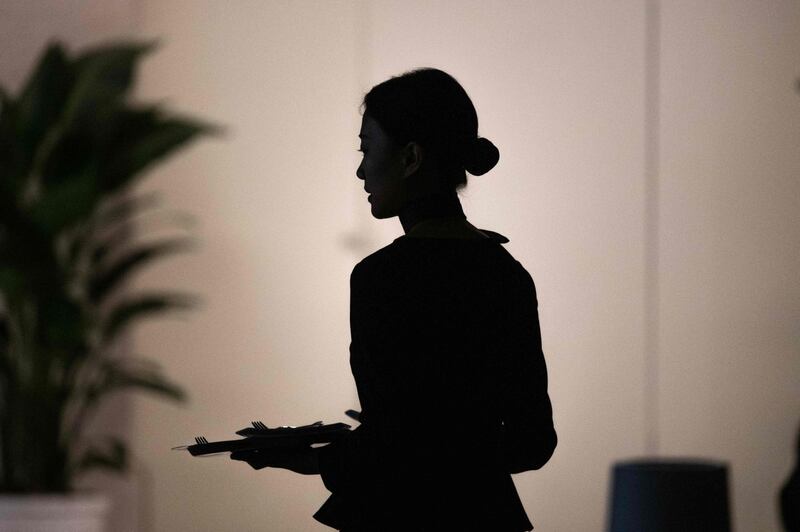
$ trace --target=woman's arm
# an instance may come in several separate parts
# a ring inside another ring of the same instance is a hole
[[[507,358],[502,377],[504,381],[501,385],[501,414],[503,422],[500,449],[502,459],[511,474],[541,468],[551,457],[557,444],[557,438],[552,419],[552,407],[547,390],[548,382],[546,365],[542,350],[537,298],[534,282],[524,267],[520,285],[512,291],[515,295],[515,303],[509,307],[510,312],[506,319],[508,327],[503,339]]]

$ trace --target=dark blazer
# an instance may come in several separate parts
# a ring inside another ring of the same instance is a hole
[[[513,484],[511,474],[541,468],[549,459],[557,444],[547,387],[547,371],[542,351],[535,286],[530,274],[500,245],[508,240],[494,232],[491,239],[421,238],[403,236],[364,259],[352,270],[350,316],[351,334],[350,361],[362,409],[361,425],[341,441],[324,447],[319,455],[322,480],[332,495],[313,517],[325,524],[344,531],[421,531],[470,530],[519,532],[533,529]]]

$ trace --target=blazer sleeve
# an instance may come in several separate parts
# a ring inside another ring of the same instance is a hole
[[[558,442],[554,426],[551,402],[547,391],[548,383],[547,371],[543,352],[538,314],[538,304],[535,286],[529,273],[520,265],[520,275],[516,277],[511,292],[511,303],[505,316],[505,331],[502,342],[505,353],[500,390],[500,406],[502,423],[500,442],[501,459],[509,473],[517,473],[541,468],[551,457]]]
[[[349,491],[353,486],[357,485],[363,469],[370,457],[374,455],[375,446],[373,444],[371,432],[368,426],[361,425],[344,438],[336,442],[320,448],[319,461],[320,474],[324,485],[331,493],[339,493]]]
[[[424,407],[431,408],[429,399],[435,390],[427,379],[431,372],[424,364],[426,350],[430,350],[429,339],[424,333],[408,334],[409,328],[418,328],[406,320],[416,311],[398,298],[386,295],[387,272],[379,264],[362,262],[355,266],[350,278],[350,365],[357,382],[362,411],[360,426],[340,440],[320,449],[320,472],[325,487],[334,493],[386,481],[407,470],[408,466],[430,458],[427,454],[431,448],[412,435],[408,427],[414,426],[416,430],[425,431],[425,419],[419,419],[419,413]]]
[[[378,471],[381,467],[381,453],[375,432],[368,421],[369,415],[368,403],[365,397],[361,397],[361,425],[338,441],[320,448],[319,458],[320,474],[325,487],[334,494],[348,491],[362,482],[366,473]],[[370,288],[366,273],[360,262],[353,270],[350,277],[350,327],[351,331],[350,358],[354,376],[360,371],[366,371],[364,364],[362,331],[365,327],[364,321],[368,313],[367,307]]]
[[[354,373],[365,372],[360,380],[367,393],[362,399],[362,424],[343,439],[320,449],[320,472],[324,485],[332,492],[347,492],[350,488],[362,485],[367,477],[374,481],[376,474],[384,477],[420,458],[427,452],[405,437],[402,427],[413,418],[417,425],[424,422],[413,417],[413,413],[426,404],[431,389],[425,378],[432,373],[424,368],[424,356],[415,358],[402,355],[423,353],[427,344],[425,336],[404,334],[407,313],[402,306],[390,305],[379,294],[383,277],[372,268],[355,267],[350,280],[351,365]],[[509,297],[497,340],[501,347],[502,359],[497,399],[502,423],[498,443],[501,463],[510,474],[540,468],[548,461],[556,445],[556,435],[553,425],[551,404],[547,391],[547,373],[541,344],[535,287],[530,275],[520,266],[521,275],[514,277],[508,291]],[[383,429],[378,433],[370,421],[371,407],[379,408]]]

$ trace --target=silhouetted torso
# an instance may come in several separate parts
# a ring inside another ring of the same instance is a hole
[[[417,531],[470,530],[521,532],[532,528],[511,479],[511,473],[540,468],[550,457],[556,444],[539,328],[535,287],[529,273],[502,247],[501,236],[488,232],[491,238],[441,238],[404,236],[362,260],[351,273],[351,332],[350,361],[362,408],[361,425],[342,441],[325,447],[320,456],[321,477],[332,495],[314,517],[324,524],[346,531]]]
[[[798,431],[795,450],[796,450],[794,467],[789,476],[783,484],[779,493],[779,504],[782,524],[786,532],[800,532],[800,431]]]

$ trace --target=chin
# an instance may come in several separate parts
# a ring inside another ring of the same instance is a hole
[[[397,209],[392,207],[391,205],[388,206],[384,203],[376,200],[375,196],[373,195],[370,201],[371,211],[372,216],[377,219],[386,219],[394,217],[398,215]]]
[[[374,218],[379,219],[384,219],[391,218],[398,215],[395,213],[391,213],[387,212],[379,207],[372,205],[371,212]]]
[[[374,196],[372,196],[369,201],[371,213],[374,218],[379,219],[384,218],[381,206]]]
[[[384,219],[389,217],[391,216],[388,216],[378,208],[377,208],[373,205],[371,209],[371,213],[374,218],[379,219]]]

